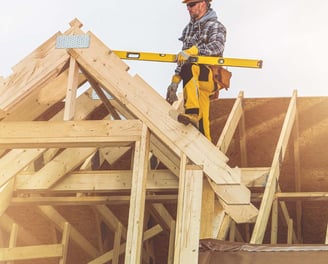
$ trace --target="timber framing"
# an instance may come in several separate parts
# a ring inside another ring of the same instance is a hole
[[[300,115],[297,91],[293,93],[282,112],[268,120],[260,120],[261,125],[250,127],[250,114],[256,98],[249,104],[242,91],[223,115],[214,113],[212,124],[215,139],[211,143],[195,128],[177,123],[176,117],[183,108],[182,98],[171,106],[139,76],[132,76],[128,73],[129,67],[91,32],[83,32],[80,20],[74,19],[65,33],[58,32],[15,66],[12,75],[0,80],[0,262],[11,263],[22,260],[26,263],[168,263],[198,263],[199,239],[209,238],[257,244],[268,243],[301,244],[304,240],[304,211],[309,209],[304,203],[327,202],[328,193],[325,189],[305,190],[303,186],[304,175],[310,172],[301,162]],[[272,128],[275,122],[278,131],[267,145],[272,149],[267,162],[260,162],[261,154],[253,155],[251,149],[258,140],[265,124]],[[85,48],[56,49],[56,38],[63,35],[86,35],[90,37],[90,46]],[[320,225],[323,230],[322,244],[327,243],[327,222]],[[328,168],[316,166],[318,175],[327,175]],[[328,127],[325,123],[328,115],[321,117],[321,127]],[[287,173],[293,180],[292,189],[286,177]],[[226,103],[223,98],[213,104]]]

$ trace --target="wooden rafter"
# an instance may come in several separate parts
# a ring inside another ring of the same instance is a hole
[[[257,244],[262,243],[267,224],[275,193],[277,191],[278,185],[277,185],[280,174],[280,166],[284,159],[285,153],[295,119],[296,113],[296,97],[298,93],[294,92],[289,105],[284,122],[275,152],[269,176],[266,185],[258,216],[256,221],[251,239],[251,243]]]

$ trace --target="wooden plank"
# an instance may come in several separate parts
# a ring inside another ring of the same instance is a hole
[[[52,192],[97,192],[120,191],[126,191],[130,190],[132,186],[131,183],[132,171],[128,170],[98,171],[79,171],[70,172],[71,168],[60,181],[53,184],[48,190]],[[167,170],[153,170],[148,172],[146,189],[154,191],[177,190],[178,186],[178,181],[177,177]],[[30,191],[39,191],[44,189],[44,184],[34,184],[32,180],[33,177],[40,175],[40,178],[45,177],[47,170],[39,174],[35,174],[23,173],[16,176],[15,186],[15,190],[19,192]]]
[[[111,103],[107,96],[102,89],[98,84],[98,83],[93,80],[92,77],[89,76],[88,73],[81,69],[85,76],[87,76],[88,81],[91,85],[94,90],[100,99],[104,104],[107,110],[115,120],[120,120],[121,118],[114,107]]]
[[[215,199],[214,208],[213,226],[212,233],[212,238],[217,239],[218,234],[221,229],[222,224],[223,226],[224,218],[226,214],[223,208],[217,199]]]
[[[70,238],[81,248],[85,251],[85,253],[92,257],[96,257],[99,253],[97,249],[79,232],[72,226],[70,229]],[[65,218],[58,213],[53,207],[49,206],[39,206],[40,213],[46,217],[53,223],[54,223],[57,229],[61,231],[63,231],[65,226],[65,223],[68,222]],[[63,248],[62,246],[61,244],[61,248]]]
[[[13,248],[16,247],[17,240],[18,226],[15,222],[12,226],[12,229],[10,235],[9,244],[9,248]],[[7,264],[13,264],[13,262],[12,261],[8,261],[8,262],[5,263]]]
[[[219,231],[217,235],[217,239],[220,240],[226,240],[230,227],[231,221],[232,221],[231,217],[227,214],[226,213],[223,219],[222,224],[220,226]]]
[[[64,196],[58,196],[59,194],[55,197],[54,196],[48,197],[44,196],[40,197],[13,197],[11,201],[10,206],[37,206],[41,205],[60,206],[71,206],[88,205],[92,206],[103,205],[128,205],[130,200],[130,195],[114,195],[106,196],[102,195],[98,196],[76,196],[76,193],[72,193],[72,196],[68,196],[65,193]],[[164,195],[156,194],[147,194],[146,199],[146,203],[153,204],[157,204],[161,203],[166,204],[175,204],[177,200],[177,194],[162,194]],[[165,221],[168,219],[162,219],[161,225]],[[164,226],[165,229],[165,223]]]
[[[6,210],[10,203],[12,198],[12,194],[14,189],[14,179],[12,179],[8,181],[4,186],[0,187],[0,215],[2,215]]]
[[[176,221],[173,220],[171,223],[170,228],[169,244],[168,255],[168,259],[167,263],[169,264],[173,264],[174,262],[174,249],[175,241],[176,225]]]
[[[63,251],[62,256],[59,260],[59,264],[65,264],[66,262],[68,249],[69,239],[70,225],[67,221],[64,225],[64,227],[62,237],[61,243],[63,246]]]
[[[265,187],[270,170],[270,167],[256,167],[252,168],[241,168],[241,183],[246,186],[249,187]]]
[[[36,188],[37,189],[44,190],[48,189],[68,173],[75,169],[80,165],[82,160],[84,160],[97,150],[94,148],[75,148],[73,149],[66,149],[49,162],[33,175],[33,177],[29,178],[27,183],[30,189]]]
[[[202,169],[199,166],[185,165],[185,158],[182,157],[182,161],[180,166],[181,172],[179,179],[179,198],[178,203],[176,227],[175,244],[174,263],[198,263],[198,251],[200,230],[201,210],[202,195],[203,173]],[[185,169],[182,169],[184,165]],[[194,230],[191,233],[190,230]]]
[[[328,224],[326,230],[325,244],[328,244]]]
[[[179,155],[180,151],[184,151],[193,162],[204,166],[205,173],[211,177],[216,183],[236,183],[235,179],[230,176],[236,173],[226,163],[227,157],[210,142],[196,129],[191,126],[185,126],[179,123],[171,117],[178,112],[170,105],[155,91],[151,87],[141,80],[136,78],[132,78],[128,73],[115,67],[108,67],[109,64],[115,65],[116,61],[114,54],[103,54],[95,49],[102,45],[96,43],[100,42],[94,35],[90,34],[91,40],[91,44],[89,49],[73,49],[69,50],[71,56],[75,57],[81,67],[86,71],[105,89],[117,99],[139,119],[143,121],[159,138]],[[203,155],[199,155],[199,153],[207,153],[205,160]]]
[[[3,186],[5,184],[17,174],[23,170],[27,165],[35,160],[41,156],[44,150],[40,149],[27,150],[21,149],[15,149],[17,150],[12,150],[8,152],[5,156],[0,159],[0,186]]]
[[[0,187],[21,171],[32,162],[40,157],[44,153],[45,149],[37,148],[39,149],[22,149],[12,150],[0,159]],[[99,104],[98,102],[94,102],[88,95],[84,94],[77,99],[79,103],[77,109],[75,119],[83,119],[95,109]],[[63,116],[63,112],[60,112],[50,120],[61,120]]]
[[[159,138],[152,134],[151,137],[151,141],[150,150],[156,158],[157,158],[169,169],[178,177],[179,175],[179,165],[180,161],[179,157],[162,142]]]
[[[201,218],[200,235],[199,239],[208,238],[212,238],[213,232],[213,228],[215,200],[215,194],[211,186],[208,181],[207,177],[203,179],[202,205],[201,208]]]
[[[20,235],[18,238],[19,242],[25,244],[30,244],[37,245],[41,244],[41,241],[38,239],[32,234],[27,230],[23,227],[21,225],[19,229]],[[8,232],[6,233],[11,233],[12,229],[12,227],[15,223],[14,220],[5,213],[0,217],[0,226],[1,230]]]
[[[63,246],[60,244],[51,244],[53,245],[49,245],[27,246],[23,247],[7,248],[0,248],[0,261],[12,261],[36,259],[49,258],[57,258],[62,256],[63,252]]]
[[[239,96],[236,100],[227,120],[224,127],[219,139],[216,145],[223,153],[226,153],[229,147],[232,138],[238,125],[240,119],[243,113],[242,104],[242,98]]]
[[[247,167],[248,165],[247,156],[246,137],[245,115],[244,106],[244,93],[245,92],[241,91],[238,96],[241,100],[242,114],[239,123],[239,127],[240,143],[241,167]]]
[[[171,231],[172,226],[172,221],[174,221],[173,217],[171,215],[168,211],[163,204],[157,203],[155,203],[150,205],[150,210],[152,215],[155,219],[157,223],[158,223],[166,230]],[[178,198],[177,195],[176,198]],[[147,201],[147,196],[146,199]]]
[[[29,95],[20,99],[18,103],[12,106],[2,121],[23,121],[34,120],[49,109],[55,104],[61,101],[65,98],[66,88],[68,76],[68,69],[59,74],[53,81],[49,82],[44,85],[38,87],[38,89],[33,89]],[[79,77],[79,87],[85,83],[86,79],[84,75],[80,74]],[[85,97],[84,93],[83,95],[79,96]],[[26,111],[27,108],[30,111]],[[95,101],[92,103],[96,103]]]
[[[250,204],[250,196],[251,194],[249,189],[243,185],[218,185],[212,182],[210,182],[211,185],[213,190],[218,196],[221,200],[225,202],[226,205],[242,205],[242,204],[246,205]]]
[[[72,120],[74,116],[75,111],[76,99],[78,84],[78,77],[79,69],[75,59],[71,57],[70,59],[69,70],[68,80],[67,87],[65,102],[64,119],[65,120]]]
[[[21,97],[26,96],[30,93],[35,89],[46,84],[55,79],[58,74],[62,71],[65,65],[69,58],[69,55],[63,50],[52,50],[46,57],[32,61],[30,61],[28,67],[27,67],[12,75],[11,74],[10,80],[4,88],[5,88],[0,98],[0,108],[4,110],[8,110],[19,101]]]
[[[0,148],[41,148],[56,147],[60,148],[75,147],[105,146],[112,143],[117,145],[125,143],[130,143],[140,139],[141,127],[141,122],[137,120],[118,120],[114,121],[104,120],[93,120],[89,121],[83,120],[85,121],[52,121],[54,122],[40,121],[0,122]]]
[[[99,151],[102,157],[111,165],[117,161],[132,148],[130,147],[103,147],[105,148],[100,148]]]
[[[96,258],[89,262],[87,263],[90,264],[102,264],[112,260],[114,252],[114,250],[112,250]],[[143,237],[143,242],[148,240],[162,232],[163,230],[160,225],[157,225],[145,231]],[[122,243],[120,246],[120,255],[124,253],[125,252],[126,244],[127,243]]]
[[[235,241],[236,233],[236,224],[233,220],[230,225],[229,236],[229,240],[230,242],[234,242]]]
[[[108,226],[111,231],[115,232],[119,229],[121,229],[120,234],[121,237],[126,240],[127,236],[127,231],[125,227],[124,227],[122,223],[108,207],[104,205],[99,205],[95,207],[96,212],[100,215],[105,224]]]
[[[293,136],[293,147],[294,161],[295,181],[295,191],[300,193],[301,189],[301,172],[300,157],[299,136],[299,122],[298,111],[296,110],[295,118],[295,122]],[[297,237],[299,241],[302,241],[302,202],[297,200],[296,205],[296,223]]]
[[[279,198],[279,200],[288,201],[327,201],[328,197],[328,192],[277,192],[276,195],[277,198]]]
[[[220,203],[224,209],[229,215],[237,224],[246,223],[254,223],[256,219],[258,214],[258,210],[254,205],[250,204],[231,204],[227,205],[224,201],[220,199]]]
[[[258,244],[262,243],[269,216],[275,193],[277,186],[277,181],[279,180],[280,170],[281,163],[283,162],[288,142],[295,119],[296,109],[296,99],[298,93],[294,92],[289,105],[282,128],[276,148],[270,172],[259,211],[259,212],[254,228],[252,236],[250,243]]]
[[[272,208],[271,225],[271,230],[270,243],[273,244],[277,244],[278,226],[278,201],[276,198],[273,202]]]
[[[145,207],[146,185],[147,174],[148,164],[149,148],[150,140],[150,133],[146,125],[144,124],[142,129],[142,133],[140,142],[136,142],[135,147],[133,166],[132,184],[131,193],[131,198],[129,211],[128,230],[126,246],[125,262],[126,264],[131,263],[131,264],[141,262],[142,237],[143,231],[144,213]]]
[[[119,263],[120,249],[121,240],[122,228],[122,224],[119,224],[118,227],[115,232],[114,239],[113,254],[113,258],[112,262],[113,264],[117,264]]]
[[[291,220],[290,214],[289,214],[287,206],[285,201],[279,201],[279,203],[281,210],[283,218],[284,219],[287,226],[288,226],[288,222],[290,218]],[[295,244],[299,244],[300,243],[297,238],[296,233],[293,227],[292,230],[292,239]],[[280,188],[280,186],[279,185],[277,191],[281,191]]]
[[[293,236],[293,229],[294,231],[293,224],[293,219],[289,218],[287,222],[287,245],[291,245],[292,244]]]

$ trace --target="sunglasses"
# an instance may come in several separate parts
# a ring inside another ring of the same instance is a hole
[[[199,2],[195,2],[189,3],[188,2],[187,7],[191,8],[195,6],[197,4],[203,1],[197,1]]]

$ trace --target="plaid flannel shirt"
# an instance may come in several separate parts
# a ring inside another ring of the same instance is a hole
[[[188,49],[194,45],[197,47],[199,52],[198,55],[207,56],[222,56],[226,39],[226,29],[224,25],[219,22],[215,10],[210,9],[200,20],[193,21],[191,20],[187,26],[183,29],[182,36],[178,39],[183,42],[182,50]],[[181,70],[181,66],[178,66],[175,71],[178,75]]]

